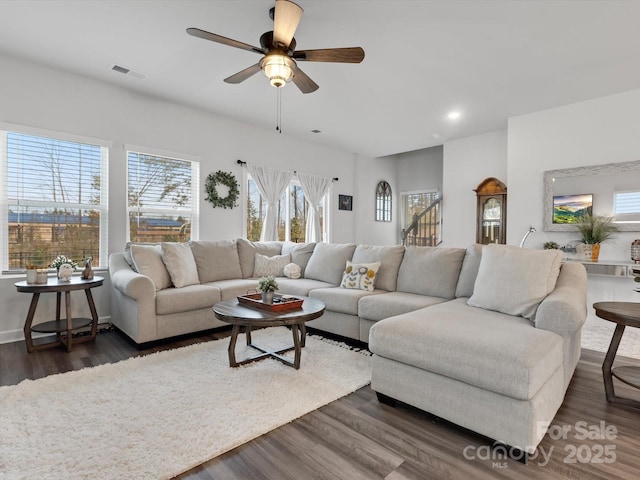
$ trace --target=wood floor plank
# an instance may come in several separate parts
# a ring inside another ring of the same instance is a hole
[[[467,479],[585,479],[590,480],[637,479],[640,466],[640,410],[606,403],[601,371],[604,354],[584,349],[563,404],[552,423],[552,428],[542,441],[537,453],[527,465],[500,457],[499,452],[489,450],[490,440],[412,407],[401,404],[395,408],[379,403],[374,392],[365,387],[176,477],[185,480],[234,480],[239,479],[276,480],[370,480]],[[75,345],[69,354],[62,349],[38,351],[28,354],[23,342],[0,345],[0,385],[13,385],[21,381],[117,361],[154,352],[227,337],[230,331],[224,329],[161,343],[139,350],[118,331],[98,333],[96,341]],[[615,438],[581,438],[579,427],[599,428],[601,421],[605,427],[615,427]],[[615,380],[616,395],[640,399],[640,391]],[[599,462],[598,450],[608,446],[615,458],[609,463]],[[640,365],[640,360],[619,357],[615,365]],[[563,429],[568,430],[564,436],[557,434]]]

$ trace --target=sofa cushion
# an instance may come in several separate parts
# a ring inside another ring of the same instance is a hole
[[[374,295],[362,297],[358,303],[358,316],[363,319],[374,321],[378,321],[393,316],[417,310],[432,305],[446,301],[446,300],[440,297],[434,297],[402,292],[390,292],[380,295]]]
[[[161,245],[131,245],[131,255],[136,271],[150,278],[155,286],[156,290],[161,290],[171,286],[171,279],[169,274],[162,259]]]
[[[376,276],[380,267],[380,262],[370,263],[353,263],[347,260],[346,266],[340,286],[341,288],[354,289],[358,289],[371,292],[373,291],[376,279]]]
[[[404,256],[398,274],[397,291],[451,299],[454,298],[460,271],[465,253],[465,249],[457,248],[431,247],[419,247],[411,246],[406,248]]]
[[[386,292],[382,290],[375,290],[372,292],[356,289],[347,289],[335,287],[329,288],[319,288],[310,291],[308,296],[318,299],[324,302],[328,311],[353,315],[358,316],[358,303],[361,298],[368,295],[378,295]]]
[[[229,300],[241,295],[245,295],[248,293],[257,293],[258,283],[258,279],[247,279],[238,278],[232,279],[219,280],[207,283],[207,285],[216,287],[221,291],[221,300]]]
[[[200,282],[203,283],[225,279],[235,279],[242,278],[236,240],[221,240],[217,241],[192,241],[189,243],[196,263]]]
[[[199,284],[199,280],[197,268],[191,249],[188,244],[184,243],[168,242],[161,242],[162,259],[171,278],[171,281],[176,288],[179,288],[190,285]]]
[[[521,400],[530,400],[558,369],[562,369],[563,355],[563,341],[561,336],[551,332],[535,328],[528,320],[492,311],[469,307],[464,297],[379,321],[370,328],[369,348],[374,354],[407,364],[487,390]]]
[[[455,293],[456,298],[461,297],[472,297],[474,285],[477,276],[482,254],[483,245],[479,244],[473,244],[467,247],[463,261]]]
[[[390,291],[396,291],[398,273],[404,254],[405,248],[399,245],[385,246],[380,246],[358,245],[353,254],[352,262],[357,263],[367,263],[380,262],[380,268],[376,276],[375,285],[376,288]]]
[[[282,243],[277,241],[261,242],[254,242],[241,238],[237,238],[237,246],[240,265],[240,268],[242,272],[242,278],[247,278],[261,275],[254,274],[255,258],[256,253],[269,257],[281,254]]]
[[[267,256],[257,253],[256,252],[255,259],[253,277],[276,276],[283,276],[285,266],[289,264],[291,259],[290,254],[282,255]]]
[[[299,266],[301,270],[301,275],[304,275],[304,271],[315,248],[316,243],[298,243],[286,241],[282,245],[282,254],[291,254],[291,261]]]
[[[558,250],[537,250],[522,248],[514,246],[490,244],[484,247],[478,273],[474,287],[473,295],[468,300],[468,305],[513,315],[533,319],[539,304],[554,289],[559,273],[563,253]]]
[[[291,279],[284,277],[279,277],[277,280],[279,287],[279,293],[292,295],[305,296],[309,296],[310,291],[320,288],[324,288],[333,287],[333,285],[326,282],[310,279],[298,278],[300,279]]]
[[[207,285],[191,285],[180,288],[171,288],[165,289],[157,293],[156,298],[156,315],[164,315],[191,311],[205,308],[209,308],[221,300],[221,294],[219,289],[215,287]]]
[[[137,272],[136,268],[131,255],[131,245],[143,245],[152,246],[161,244],[156,242],[132,242],[130,241],[125,244],[124,256],[125,260],[129,265],[132,269],[132,270]]]
[[[351,260],[353,254],[356,247],[356,244],[336,244],[318,243],[315,248],[305,270],[305,278],[318,280],[336,285],[340,284],[347,260]]]

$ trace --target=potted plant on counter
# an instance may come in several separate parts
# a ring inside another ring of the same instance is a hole
[[[605,242],[615,238],[614,232],[617,231],[613,217],[598,215],[587,214],[580,217],[580,221],[576,225],[581,237],[581,241],[584,245],[584,259],[590,261],[597,262],[599,257],[600,245]]]
[[[269,304],[273,303],[274,292],[278,290],[279,288],[274,276],[266,276],[259,279],[258,289],[262,295],[262,301]]]

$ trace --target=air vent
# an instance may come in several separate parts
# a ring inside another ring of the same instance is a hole
[[[115,64],[111,66],[111,70],[131,77],[139,79],[143,79],[147,78],[147,75],[141,73],[120,65]]]
[[[130,69],[117,65],[113,65],[111,69],[115,71],[124,74],[128,74],[130,71]]]

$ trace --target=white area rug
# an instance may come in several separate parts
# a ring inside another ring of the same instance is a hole
[[[607,351],[617,324],[604,320],[590,313],[583,327],[581,344],[582,348],[603,352]],[[640,328],[626,327],[620,344],[616,355],[640,359]]]
[[[238,368],[229,368],[227,355],[228,339],[210,342],[30,381],[24,381],[17,386],[0,387],[0,479],[163,479],[170,478],[368,384],[371,376],[370,357],[316,337],[308,337],[302,355],[300,371],[272,359],[264,360]],[[292,343],[290,331],[283,328],[272,328],[253,332],[254,343],[283,347]],[[238,359],[244,358],[244,336],[238,340]]]

